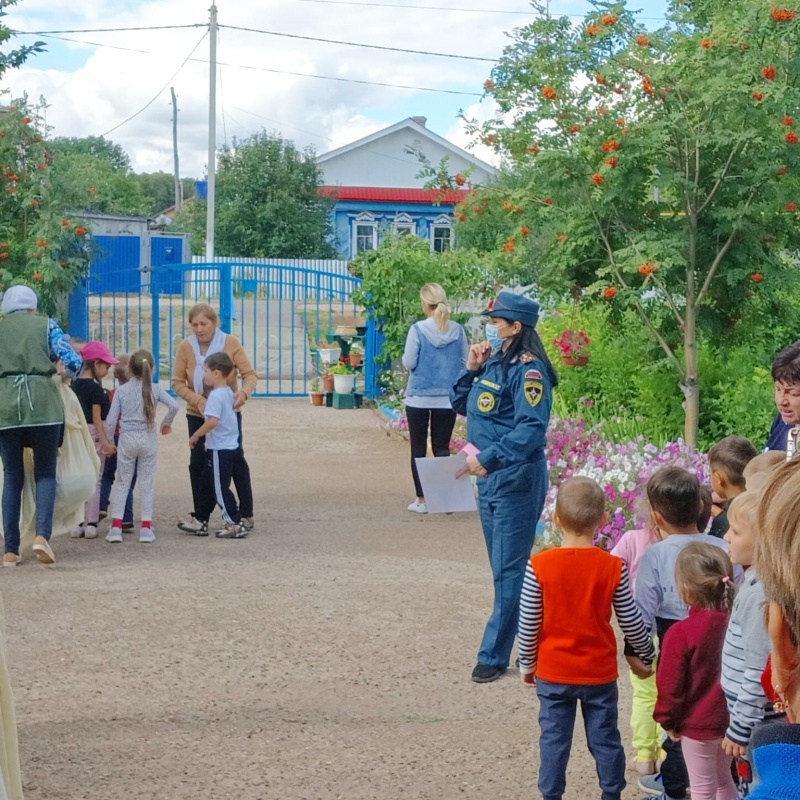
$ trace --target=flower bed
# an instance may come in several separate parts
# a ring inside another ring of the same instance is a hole
[[[706,455],[695,452],[679,440],[660,448],[640,437],[617,443],[604,434],[605,422],[591,424],[582,419],[561,419],[553,417],[549,428],[547,455],[550,484],[542,517],[545,545],[560,544],[560,535],[553,524],[552,516],[558,487],[568,478],[579,475],[593,478],[603,487],[607,500],[608,522],[599,531],[595,543],[606,549],[611,549],[626,530],[643,525],[644,520],[637,518],[637,502],[644,496],[647,481],[656,470],[664,466],[684,467],[697,475],[701,483],[708,482],[709,474]],[[466,419],[458,416],[451,443],[452,453],[459,452],[466,442]],[[406,414],[401,410],[396,417],[385,422],[383,427],[407,437]]]

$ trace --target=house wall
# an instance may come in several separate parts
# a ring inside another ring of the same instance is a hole
[[[439,144],[424,137],[415,135],[411,129],[405,128],[370,143],[320,162],[319,166],[324,176],[323,184],[330,185],[405,188],[423,188],[429,179],[416,177],[422,167],[416,156],[405,153],[405,147],[420,147],[434,166],[438,166],[443,156],[449,156],[448,170],[451,175],[467,170],[471,163],[469,159],[457,156]],[[470,182],[484,184],[491,178],[485,170],[476,168],[470,176]]]
[[[428,204],[404,203],[391,204],[387,203],[373,203],[354,201],[336,202],[333,212],[334,223],[335,247],[345,259],[349,260],[355,257],[354,244],[355,227],[360,221],[366,224],[375,224],[378,243],[385,234],[391,233],[396,222],[413,225],[413,233],[422,239],[430,239],[432,225],[438,220],[444,225],[445,218],[452,224],[454,205],[446,204],[432,206]]]

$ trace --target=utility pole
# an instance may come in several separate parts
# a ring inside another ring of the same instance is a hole
[[[182,186],[180,176],[179,160],[178,141],[178,115],[177,98],[175,92],[174,87],[170,87],[173,111],[173,142],[174,164],[174,191],[175,197],[174,202],[176,214],[181,209],[182,203]]]
[[[206,253],[206,261],[212,261],[215,254],[215,213],[216,125],[216,85],[217,63],[217,8],[213,0],[210,10],[210,23],[209,27],[210,49],[209,98],[209,122],[207,199]]]

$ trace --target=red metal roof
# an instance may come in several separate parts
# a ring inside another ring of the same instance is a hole
[[[323,186],[319,188],[321,194],[327,197],[332,197],[340,201],[359,201],[385,203],[418,203],[431,204],[435,202],[454,205],[464,201],[469,193],[467,190],[414,189],[402,188],[336,186]]]

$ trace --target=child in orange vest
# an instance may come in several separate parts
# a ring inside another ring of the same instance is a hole
[[[625,785],[625,756],[618,728],[617,645],[611,622],[612,608],[623,632],[645,665],[652,663],[655,654],[652,640],[634,603],[625,566],[620,559],[592,545],[594,537],[605,516],[605,497],[600,485],[587,477],[574,477],[559,488],[553,520],[563,534],[563,546],[533,556],[528,564],[521,597],[518,641],[521,678],[526,685],[535,686],[540,703],[540,760],[538,786],[544,800],[561,800],[566,787],[566,771],[571,748],[576,711],[580,702],[590,751],[595,759],[603,800],[619,800]]]

